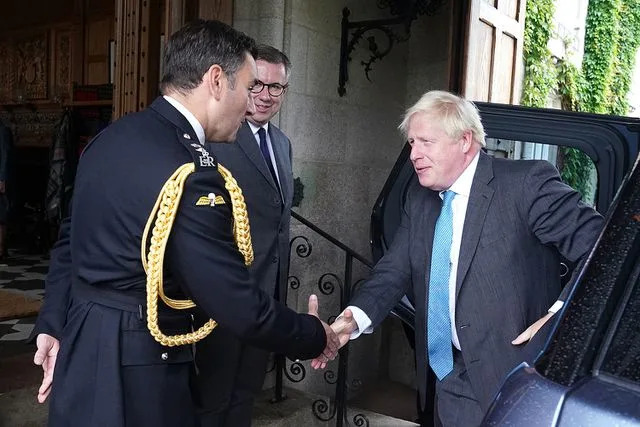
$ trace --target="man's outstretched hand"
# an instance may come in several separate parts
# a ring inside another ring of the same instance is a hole
[[[43,378],[42,383],[38,391],[37,399],[39,403],[44,403],[50,393],[55,365],[59,348],[59,341],[55,338],[46,334],[38,334],[36,342],[37,350],[34,356],[34,363],[43,367]]]
[[[343,347],[350,339],[351,333],[358,328],[357,324],[350,309],[346,309],[341,316],[338,317],[330,327],[336,335],[338,339],[338,349]],[[311,361],[311,366],[315,369],[324,369],[330,359],[324,359],[322,355]]]
[[[314,360],[320,359],[325,361],[325,366],[328,361],[335,359],[336,356],[341,345],[337,335],[331,327],[325,322],[321,321],[327,337],[327,344],[321,355]],[[317,296],[312,294],[309,298],[308,307],[308,314],[312,315],[319,318],[318,311],[318,303]]]

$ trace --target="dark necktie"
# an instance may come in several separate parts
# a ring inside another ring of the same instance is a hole
[[[449,306],[450,255],[453,231],[453,219],[451,202],[456,194],[452,191],[444,191],[441,211],[436,223],[432,249],[430,276],[428,287],[427,341],[429,364],[440,381],[453,370],[452,337]]]
[[[262,126],[258,131],[259,138],[260,142],[260,149],[264,159],[268,167],[273,179],[276,186],[279,190],[279,186],[277,176],[273,166],[266,138],[266,131]]]

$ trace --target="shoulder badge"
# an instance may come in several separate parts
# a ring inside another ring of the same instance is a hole
[[[217,160],[207,149],[192,138],[188,133],[179,134],[179,139],[192,155],[196,170],[211,168],[217,168]]]

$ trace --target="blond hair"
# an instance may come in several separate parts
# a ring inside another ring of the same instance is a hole
[[[426,93],[411,107],[407,110],[399,127],[405,137],[407,136],[409,121],[412,116],[417,113],[425,113],[439,120],[443,130],[450,138],[456,139],[460,138],[465,131],[471,131],[473,140],[483,146],[486,146],[485,137],[485,133],[477,107],[472,102],[451,93],[444,91],[433,90]]]

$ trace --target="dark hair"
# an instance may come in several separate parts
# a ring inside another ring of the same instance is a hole
[[[246,54],[255,55],[255,41],[250,37],[219,21],[207,20],[197,20],[187,24],[170,37],[164,50],[164,71],[160,85],[161,92],[165,93],[171,89],[183,92],[188,92],[201,84],[203,76],[212,65],[218,64],[227,75],[233,88],[235,84],[235,74],[246,60]]]
[[[269,45],[264,44],[260,44],[256,46],[254,56],[255,60],[263,60],[269,63],[274,64],[282,64],[285,66],[285,70],[287,78],[289,77],[291,69],[291,63],[289,59],[286,54],[276,48]]]

